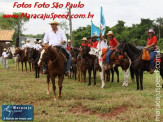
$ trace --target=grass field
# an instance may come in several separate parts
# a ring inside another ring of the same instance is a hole
[[[78,82],[73,79],[69,79],[65,78],[64,80],[62,94],[62,98],[57,100],[55,103],[53,100],[53,93],[52,88],[50,83],[50,93],[48,96],[46,93],[47,84],[46,83],[46,76],[41,74],[41,78],[37,79],[34,78],[34,72],[23,72],[14,70],[14,63],[10,60],[9,70],[4,70],[2,64],[0,67],[0,105],[7,104],[32,104],[34,107],[34,121],[37,122],[84,122],[104,122],[102,121],[115,122],[125,121],[128,122],[138,122],[136,121],[145,122],[151,122],[155,121],[155,113],[156,109],[155,104],[155,74],[151,75],[147,74],[144,75],[144,90],[136,91],[136,83],[132,83],[130,78],[128,87],[122,87],[123,77],[122,71],[120,74],[120,83],[115,83],[107,82],[104,89],[100,89],[101,83],[99,76],[97,78],[97,85],[93,87],[93,83],[89,86],[85,83]],[[161,97],[161,118],[163,121],[163,100]],[[0,107],[0,117],[2,117],[2,107]],[[161,89],[161,94],[163,93],[163,89]],[[58,92],[58,85],[57,87],[57,94]]]

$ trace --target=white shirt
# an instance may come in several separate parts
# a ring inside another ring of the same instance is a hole
[[[31,44],[30,43],[26,43],[24,47],[24,48],[27,47],[31,48]]]
[[[2,53],[3,58],[7,58],[8,56],[9,55],[5,52]]]
[[[44,43],[49,43],[49,45],[56,46],[56,45],[60,45],[62,41],[66,41],[67,43],[67,38],[65,34],[62,30],[58,29],[56,33],[52,30],[49,31],[45,33],[44,40],[43,38]]]
[[[40,45],[38,44],[34,44],[33,47],[34,49],[39,50],[40,49]]]
[[[97,48],[99,49],[97,50],[102,50],[103,48],[107,48],[108,46],[107,45],[107,41],[102,40],[101,42],[98,42]]]
[[[42,47],[39,43],[39,50],[43,48]]]
[[[22,49],[24,50],[25,44],[23,44],[21,48]]]

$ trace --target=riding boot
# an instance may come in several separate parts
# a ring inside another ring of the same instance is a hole
[[[150,68],[149,73],[152,74],[154,73],[154,68],[153,70],[150,66],[149,70]]]

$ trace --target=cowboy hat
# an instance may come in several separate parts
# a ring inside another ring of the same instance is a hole
[[[56,21],[52,21],[48,24],[53,25],[54,24],[58,25],[60,24]]]
[[[69,43],[71,43],[71,40],[66,41]]]
[[[83,37],[82,41],[84,40],[88,40],[87,39],[86,37]]]
[[[37,40],[33,41],[36,42],[37,42]]]
[[[113,33],[114,32],[110,31],[105,35],[113,35]]]
[[[42,40],[39,40],[39,43],[42,43]]]
[[[4,52],[5,51],[8,49],[4,48]]]
[[[21,44],[25,44],[25,41],[22,41]]]
[[[25,41],[30,42],[30,40],[28,39]]]
[[[152,33],[155,34],[155,31],[153,29],[149,29],[148,33]]]

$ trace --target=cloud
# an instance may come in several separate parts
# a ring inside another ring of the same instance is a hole
[[[163,17],[162,10],[163,12],[162,4],[163,6],[163,1],[161,0],[154,0],[156,1],[150,0],[101,0],[79,0],[86,5],[85,6],[84,8],[74,8],[72,9],[72,13],[77,13],[88,14],[88,12],[90,12],[95,15],[93,19],[93,21],[98,27],[100,24],[100,7],[103,6],[103,9],[106,22],[106,25],[111,27],[115,25],[116,24],[118,20],[122,20],[126,22],[125,26],[130,26],[133,24],[139,23],[141,18],[149,18],[154,20],[155,19],[159,17]],[[43,8],[34,8],[26,9],[22,8],[16,9],[12,7],[15,0],[1,0],[0,8],[0,12],[10,13],[15,12],[20,12],[37,13],[49,13],[53,12],[58,13],[66,13],[67,9],[65,8],[61,9],[57,9],[47,8],[49,9]],[[50,27],[48,23],[52,20],[48,19],[44,21],[39,19],[35,20],[36,19],[32,19],[24,25],[24,28],[28,28],[23,32],[26,34],[34,34],[43,33],[50,29]],[[72,19],[73,27],[73,29],[77,29],[78,27],[83,26],[90,25],[91,21],[91,19]],[[55,1],[47,0],[39,0],[39,3],[47,2],[45,3],[59,2],[65,4],[67,3],[65,2],[77,3],[80,1],[76,0],[64,0],[60,1],[60,0]],[[38,0],[27,0],[29,1],[23,0],[19,0],[20,4],[22,2],[34,4],[36,2],[38,2]],[[61,19],[57,19],[57,21],[64,21]],[[66,20],[67,22],[68,24],[68,20]]]

